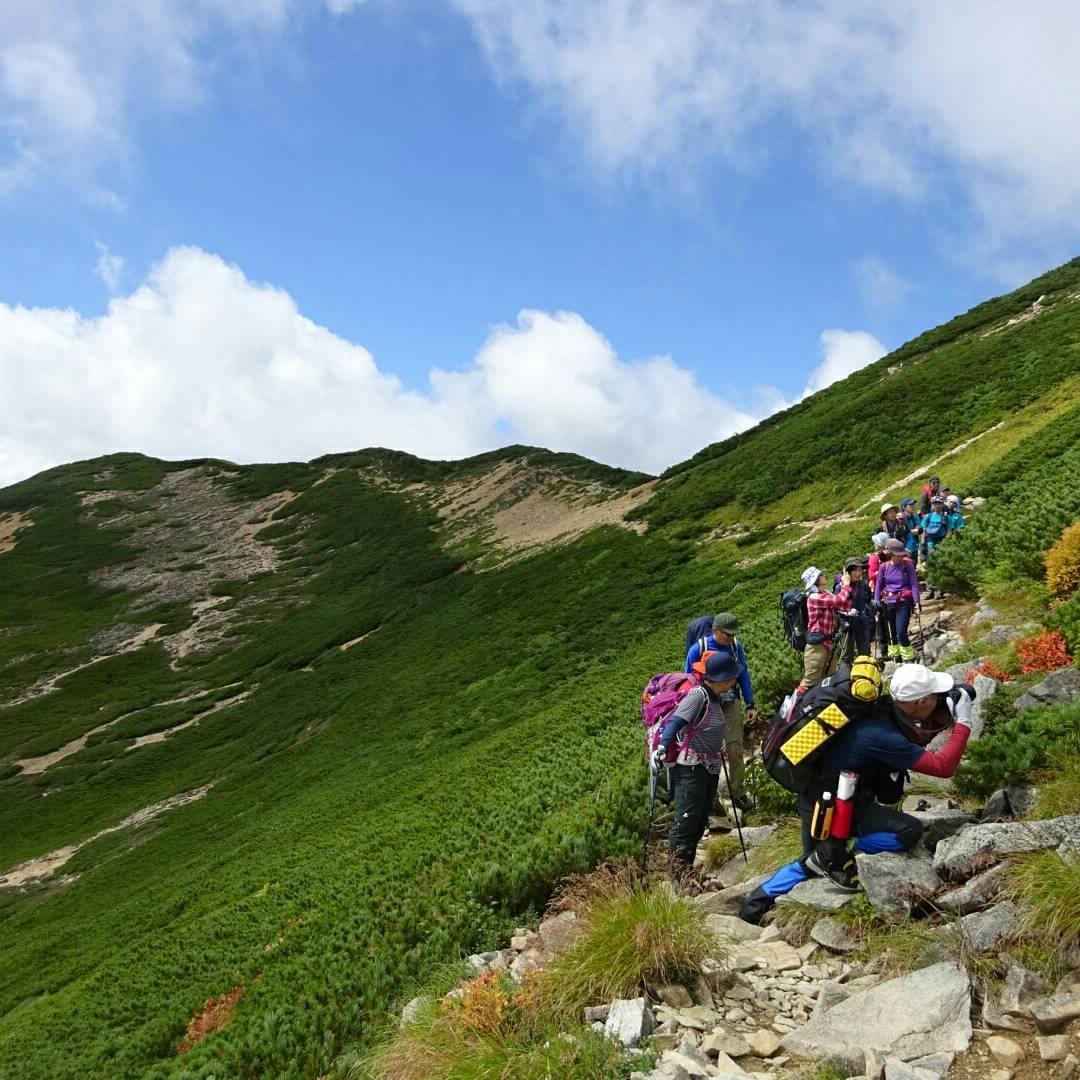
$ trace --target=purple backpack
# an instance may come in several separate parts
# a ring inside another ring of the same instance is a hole
[[[685,696],[690,692],[702,686],[702,681],[696,673],[675,672],[657,674],[651,677],[641,695],[641,720],[645,729],[646,759],[659,747],[665,723]],[[686,747],[696,732],[697,724],[687,725],[677,742],[669,746],[667,758],[669,763],[675,761],[680,750]]]

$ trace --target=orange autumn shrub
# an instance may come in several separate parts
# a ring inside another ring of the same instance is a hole
[[[972,682],[975,676],[981,674],[1001,682],[1013,681],[1014,677],[1010,672],[997,666],[991,660],[986,660],[969,668],[966,673],[965,679],[968,683]]]

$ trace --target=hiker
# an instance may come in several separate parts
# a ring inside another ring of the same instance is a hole
[[[944,541],[949,534],[949,513],[946,509],[943,495],[935,495],[931,501],[931,511],[923,518],[923,560],[926,568],[927,584],[927,599],[933,599],[943,594],[932,584],[932,558],[937,545]]]
[[[947,521],[947,537],[963,529],[965,524],[959,497],[950,493],[945,498],[945,509]]]
[[[903,664],[893,673],[890,695],[881,696],[866,716],[842,728],[825,748],[811,789],[797,797],[802,831],[803,855],[780,869],[747,897],[739,916],[756,925],[781,894],[785,894],[812,875],[827,877],[842,888],[853,892],[857,884],[852,855],[856,853],[904,852],[917,845],[923,830],[919,820],[894,808],[901,798],[908,771],[943,778],[954,775],[971,732],[974,692],[970,686],[955,687],[952,675],[935,672],[920,664]],[[833,838],[815,842],[811,833],[816,811],[827,793],[844,792],[840,774],[855,774],[850,832],[855,844]],[[953,724],[952,734],[939,751],[925,749],[933,738]]]
[[[856,556],[845,561],[843,571],[848,576],[850,583],[850,608],[859,614],[852,624],[854,655],[869,654],[874,635],[875,619],[875,610],[873,598],[873,588],[865,578],[868,561],[868,556]],[[842,581],[833,589],[837,594],[842,585]]]
[[[710,809],[715,802],[720,774],[725,771],[725,708],[735,697],[735,688],[744,668],[730,652],[709,652],[694,665],[703,682],[686,694],[665,723],[652,764],[655,769],[669,768],[669,780],[674,800],[674,817],[669,836],[669,849],[675,876],[682,877],[693,868],[697,847],[707,827]]]
[[[870,538],[873,546],[873,551],[868,560],[867,577],[869,584],[873,587],[875,583],[878,570],[881,564],[887,560],[884,550],[890,538],[886,532],[879,531]]]
[[[850,576],[846,571],[843,576],[840,591],[835,594],[828,591],[824,573],[814,565],[805,569],[801,576],[807,595],[806,604],[807,616],[806,644],[804,650],[804,673],[799,685],[800,693],[818,682],[828,673],[833,661],[832,648],[838,612],[849,609],[851,595]]]
[[[905,541],[905,548],[914,565],[918,566],[919,551],[922,532],[922,519],[916,508],[915,500],[911,498],[901,499],[899,517],[903,519],[907,530],[907,535]]]
[[[725,736],[730,777],[730,795],[735,806],[739,811],[748,812],[754,808],[754,802],[746,792],[744,777],[745,767],[744,756],[745,722],[752,726],[758,721],[758,715],[745,653],[742,645],[737,639],[739,624],[736,616],[728,611],[714,616],[711,634],[694,642],[687,653],[685,671],[691,672],[706,652],[715,652],[732,656],[742,669],[732,699],[723,705],[726,723]]]
[[[876,577],[874,589],[874,601],[883,605],[889,631],[888,658],[914,661],[915,653],[909,638],[908,627],[914,606],[920,604],[920,591],[918,578],[913,562],[907,556],[905,547],[900,541],[893,539],[886,546],[887,562],[882,565]]]
[[[933,498],[941,493],[941,484],[940,477],[936,476],[932,476],[927,485],[922,488],[919,510],[921,514],[926,514],[931,511]]]
[[[889,538],[896,539],[906,544],[908,533],[907,520],[899,516],[899,508],[894,504],[886,503],[881,506],[881,529]]]

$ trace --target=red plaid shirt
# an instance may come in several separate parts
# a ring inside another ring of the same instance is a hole
[[[807,595],[807,632],[824,634],[827,640],[831,640],[836,624],[836,612],[846,610],[850,607],[851,589],[850,585],[844,587],[836,594],[820,591],[813,591]]]

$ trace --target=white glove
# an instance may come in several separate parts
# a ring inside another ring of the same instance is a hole
[[[667,752],[663,747],[658,747],[651,755],[649,764],[651,772],[658,772],[665,768]]]
[[[950,695],[947,699],[949,709],[952,714],[955,723],[971,729],[973,724],[973,699],[962,691],[956,696]]]

